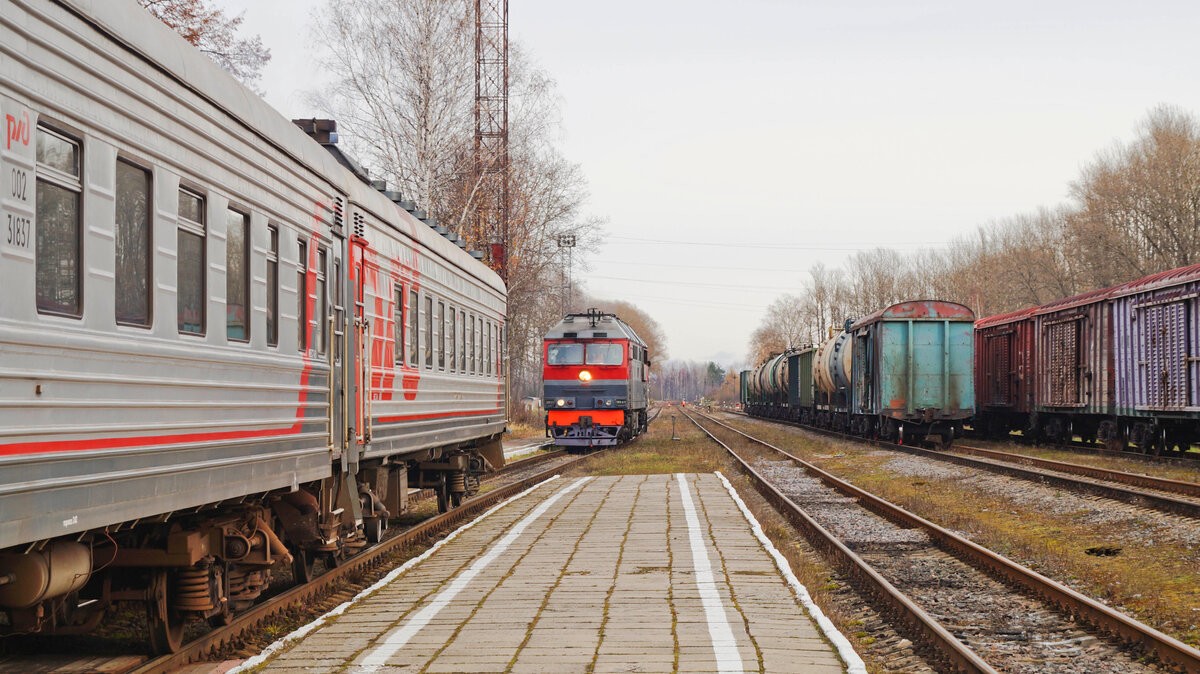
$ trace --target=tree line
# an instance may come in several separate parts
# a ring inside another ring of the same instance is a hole
[[[777,296],[751,337],[748,358],[753,365],[787,348],[818,342],[848,319],[854,320],[892,303],[912,299],[942,299],[965,304],[982,317],[1033,306],[1089,290],[1111,286],[1160,271],[1200,262],[1200,123],[1194,115],[1171,105],[1151,109],[1130,141],[1099,152],[1070,185],[1068,201],[981,225],[972,234],[956,238],[947,249],[925,249],[906,255],[885,247],[856,253],[838,267],[815,264],[794,292]]]

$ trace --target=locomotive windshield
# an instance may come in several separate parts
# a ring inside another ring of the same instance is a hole
[[[587,356],[586,361],[588,365],[618,365],[622,364],[623,356],[623,349],[621,344],[609,344],[593,343],[587,345]]]
[[[584,345],[577,343],[548,344],[546,360],[547,365],[578,365],[583,364],[584,352]]]

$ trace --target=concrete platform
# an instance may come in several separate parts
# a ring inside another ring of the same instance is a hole
[[[706,671],[841,672],[847,668],[784,578],[718,475],[694,474],[557,479],[541,485],[479,519],[438,550],[384,586],[273,655],[263,671],[286,673],[338,671],[519,672],[702,672]],[[831,637],[847,646],[840,634]]]

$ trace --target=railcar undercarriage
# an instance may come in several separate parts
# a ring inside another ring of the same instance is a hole
[[[260,494],[111,526],[74,537],[49,540],[0,551],[0,634],[78,634],[93,631],[118,604],[142,604],[146,610],[151,648],[157,654],[180,649],[186,623],[203,619],[215,625],[226,624],[236,612],[249,608],[288,566],[295,583],[310,582],[319,562],[329,569],[381,539],[389,521],[409,510],[409,486],[436,490],[440,512],[454,508],[478,491],[481,474],[503,466],[503,452],[498,435],[479,446],[432,450],[430,460],[382,460],[360,467],[358,474],[341,473],[337,463],[333,477],[297,486],[294,491]]]

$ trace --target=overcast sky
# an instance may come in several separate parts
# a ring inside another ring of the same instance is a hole
[[[588,213],[606,218],[607,244],[587,257],[591,269],[577,273],[595,295],[632,301],[656,318],[667,334],[671,357],[728,363],[741,359],[766,306],[781,292],[795,292],[815,261],[835,267],[855,251],[883,245],[904,250],[941,245],[990,221],[1066,201],[1069,184],[1096,153],[1130,137],[1151,108],[1164,102],[1200,114],[1200,2],[1016,1],[1002,3],[955,0],[900,1],[694,0],[687,2],[510,0],[510,37],[557,81],[562,105],[564,155],[581,166],[591,186]],[[321,0],[219,0],[234,13],[245,10],[245,31],[261,35],[274,57],[263,78],[268,100],[289,117],[313,116],[301,92],[318,83],[308,25]]]

